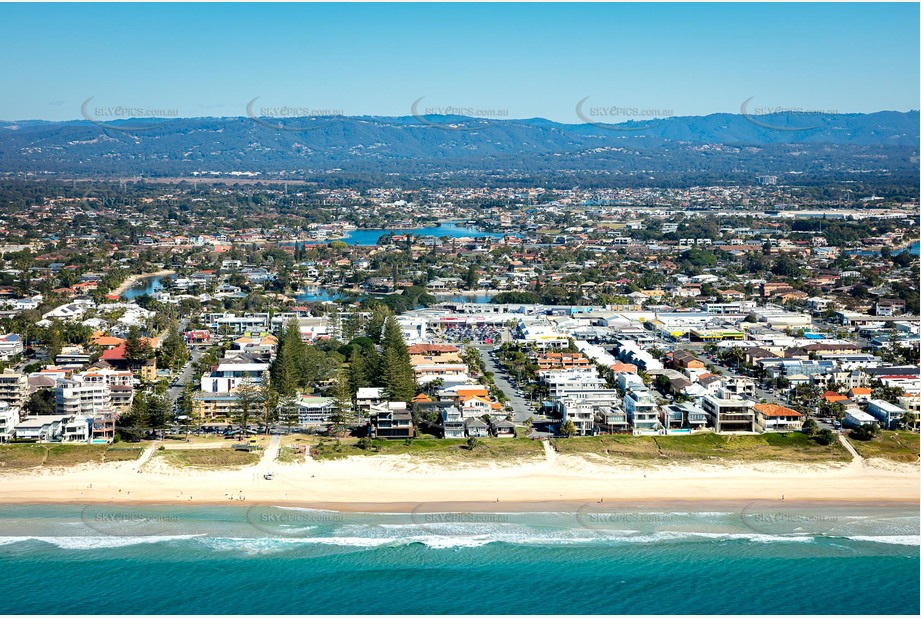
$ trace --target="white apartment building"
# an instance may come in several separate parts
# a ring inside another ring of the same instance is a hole
[[[77,379],[62,379],[57,381],[55,389],[56,414],[70,416],[81,415],[92,418],[96,411],[111,407],[111,397],[108,385],[101,383],[87,383]]]
[[[635,433],[656,433],[662,428],[659,418],[659,409],[652,394],[647,388],[640,386],[632,386],[624,396],[624,408]]]
[[[255,385],[261,384],[263,373],[269,370],[269,363],[249,362],[230,362],[226,361],[219,364],[216,369],[203,375],[201,379],[201,391],[208,393],[226,393],[235,389],[245,381]]]
[[[594,431],[594,422],[596,407],[590,401],[567,398],[557,401],[558,409],[562,412],[562,418],[563,424],[570,420],[576,428],[576,435],[583,436],[593,435]]]
[[[599,376],[595,367],[584,369],[569,369],[540,372],[540,380],[548,386],[549,398],[556,399],[562,397],[564,393],[573,391],[606,389],[606,381]]]
[[[5,402],[0,402],[0,443],[8,442],[15,434],[14,430],[20,419],[20,408],[12,406]]]
[[[9,369],[5,369],[0,376],[0,401],[8,404],[9,406],[20,407],[25,403],[28,397],[28,378],[25,374],[18,373]]]

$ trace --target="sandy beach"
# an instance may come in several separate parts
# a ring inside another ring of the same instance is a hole
[[[111,294],[120,296],[137,282],[143,279],[152,277],[174,275],[175,271],[167,269],[163,269],[155,272],[131,275],[120,285],[116,289],[112,290]]]
[[[919,469],[917,464],[901,464],[880,460],[857,460],[841,464],[815,465],[774,463],[731,465],[699,463],[647,466],[590,461],[580,457],[548,454],[547,458],[502,465],[494,463],[445,467],[405,456],[354,457],[337,461],[282,464],[266,458],[254,466],[233,470],[206,470],[171,467],[158,458],[80,466],[63,470],[43,469],[0,472],[0,503],[96,503],[100,502],[226,504],[235,499],[258,504],[317,506],[340,510],[408,510],[421,503],[511,504],[516,503],[539,509],[541,504],[599,501],[629,503],[688,501],[695,502],[772,500],[871,503],[919,503]],[[262,478],[271,470],[274,480]]]

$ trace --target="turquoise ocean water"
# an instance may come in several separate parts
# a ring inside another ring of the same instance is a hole
[[[732,614],[798,613],[919,614],[919,542],[917,509],[756,504],[697,512],[675,507],[626,508],[589,504],[573,512],[463,513],[419,506],[410,513],[370,514],[256,506],[238,507],[13,506],[0,508],[0,613],[292,613],[397,614],[420,613],[637,614],[641,613]]]

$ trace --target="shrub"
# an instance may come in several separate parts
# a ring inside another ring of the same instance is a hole
[[[818,444],[825,446],[829,446],[834,442],[836,438],[834,432],[831,430],[826,428],[821,430],[815,435],[815,439]]]
[[[856,440],[863,441],[868,441],[873,439],[879,432],[879,426],[875,423],[870,423],[866,424],[863,424],[859,427],[850,431],[849,436]]]
[[[810,436],[814,435],[818,429],[817,423],[812,419],[807,419],[803,424],[802,428],[802,432],[807,435]]]

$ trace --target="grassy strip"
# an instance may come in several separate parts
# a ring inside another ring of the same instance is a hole
[[[731,435],[701,434],[689,436],[641,436],[621,435],[599,436],[554,440],[553,444],[560,453],[573,455],[590,454],[607,457],[647,460],[689,461],[693,460],[760,461],[785,461],[801,463],[813,463],[847,461],[849,457],[845,449],[838,443],[828,446],[823,446],[804,434],[792,432],[788,433],[769,433],[757,435]]]
[[[66,444],[55,444],[53,445],[48,445],[48,452],[44,464],[45,467],[63,467],[88,463],[102,463],[108,445]]]
[[[169,465],[176,467],[214,468],[238,468],[256,464],[262,456],[258,453],[240,451],[230,448],[217,448],[215,449],[181,449],[157,451],[155,455]]]
[[[860,455],[865,458],[881,458],[904,463],[910,463],[917,462],[921,448],[921,436],[912,432],[904,431],[881,431],[879,436],[869,441],[862,441],[853,439],[849,440]]]
[[[357,440],[342,440],[338,445],[333,441],[324,441],[312,448],[311,453],[316,459],[323,460],[339,459],[352,456],[395,455],[408,455],[425,460],[466,461],[510,460],[526,458],[539,459],[544,457],[543,447],[537,441],[521,439],[493,438],[479,438],[476,446],[470,448],[465,439],[417,439],[409,441],[401,440],[377,440],[373,442],[372,448],[362,449],[357,446]]]
[[[0,446],[0,469],[23,469],[39,467],[43,464],[48,450],[47,445],[41,444],[9,444]]]
[[[305,458],[304,454],[296,453],[294,448],[285,446],[279,448],[277,459],[277,461],[281,463],[302,463]]]
[[[42,467],[66,467],[89,463],[97,463],[136,460],[144,449],[136,447],[120,447],[105,445],[67,444],[55,444],[42,443],[38,444],[9,444],[0,446],[0,469],[24,469]]]
[[[143,448],[125,447],[114,447],[110,446],[104,453],[104,462],[127,461],[137,460],[140,456],[144,449]]]

